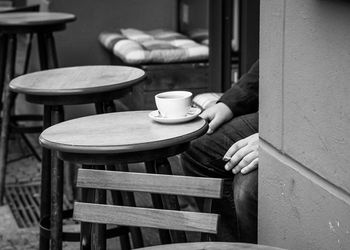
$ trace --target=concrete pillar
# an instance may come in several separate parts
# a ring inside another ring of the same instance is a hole
[[[308,0],[261,0],[260,21],[260,125],[261,146],[260,150],[259,179],[259,243],[294,249],[350,249],[350,110],[350,1]]]

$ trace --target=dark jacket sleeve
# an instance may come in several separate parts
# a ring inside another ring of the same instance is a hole
[[[223,103],[227,105],[232,111],[234,116],[238,116],[255,112],[258,110],[258,102],[259,80],[259,61],[254,63],[254,64],[247,73],[242,76],[237,83],[236,83],[228,90],[224,94],[218,101]]]

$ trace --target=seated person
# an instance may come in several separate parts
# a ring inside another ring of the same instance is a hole
[[[207,134],[193,141],[190,148],[181,155],[182,166],[186,175],[206,177],[216,177],[225,179],[224,192],[224,199],[213,201],[213,212],[221,214],[221,222],[217,239],[219,241],[235,241],[257,243],[257,208],[258,162],[258,96],[259,74],[259,62],[256,62],[246,74],[223,95],[215,105],[208,108],[200,116],[209,122],[209,127]]]

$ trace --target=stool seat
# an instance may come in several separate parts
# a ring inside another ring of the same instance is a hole
[[[134,85],[141,82],[146,76],[145,72],[138,68],[123,66],[83,66],[79,67],[73,67],[53,69],[49,70],[32,73],[20,76],[11,81],[9,86],[11,91],[24,94],[27,101],[34,103],[48,105],[69,105],[84,104],[111,100],[122,97],[129,93]]]
[[[71,67],[47,70],[23,75],[14,79],[10,83],[11,90],[18,93],[22,93],[32,95],[51,96],[64,95],[97,93],[121,89],[131,86],[136,82],[142,80],[145,76],[145,72],[142,70],[134,67],[120,66],[80,66],[76,67]]]
[[[23,31],[28,32],[28,28],[32,32],[47,32],[44,28],[46,26],[50,26],[50,31],[60,30],[65,27],[60,25],[73,21],[76,19],[75,15],[67,13],[43,12],[23,12],[19,13],[13,12],[15,13],[5,13],[1,14],[0,19],[0,30],[8,32],[12,31],[17,32]],[[57,26],[57,29],[53,28],[53,26]]]
[[[148,117],[149,111],[134,111],[132,112],[123,112],[103,114],[84,117],[63,122],[46,129],[40,136],[40,143],[45,147],[63,152],[91,154],[109,154],[144,151],[164,148],[179,144],[187,143],[205,133],[207,129],[207,124],[204,120],[199,118],[187,123],[175,124],[168,125],[155,122]]]
[[[251,244],[245,243],[220,242],[199,242],[197,243],[181,243],[175,244],[161,245],[142,248],[139,248],[139,250],[193,250],[283,250],[283,249],[275,247],[260,245]]]

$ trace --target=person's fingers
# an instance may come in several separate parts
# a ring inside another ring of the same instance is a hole
[[[211,113],[206,110],[204,110],[199,116],[203,119],[207,121],[209,123],[208,125],[208,129],[207,134],[212,134],[213,132],[212,128],[211,127],[211,122],[213,118]]]
[[[209,120],[209,114],[207,110],[205,110],[199,115],[202,119],[206,120]]]
[[[252,171],[258,167],[258,163],[259,159],[257,158],[255,158],[248,166],[244,167],[241,171],[242,174],[246,174]]]
[[[242,158],[237,165],[233,167],[232,172],[233,174],[237,174],[238,173],[243,169],[248,166],[251,162],[257,158],[258,158],[258,152],[256,151],[251,151]]]
[[[205,133],[210,134],[211,134],[215,131],[214,130],[213,131],[209,125],[207,132]]]
[[[234,154],[239,150],[247,145],[247,142],[243,139],[241,140],[240,140],[233,144],[228,150],[225,154],[223,158],[223,160],[227,161],[231,159]]]
[[[229,171],[230,170],[237,166],[239,162],[251,152],[253,151],[253,149],[248,147],[246,147],[244,146],[237,150],[234,154],[226,164],[225,166],[225,170]]]
[[[209,128],[207,133],[209,134],[214,132],[220,125],[220,122],[218,118],[216,117],[214,117],[210,122],[208,125],[209,125]]]

